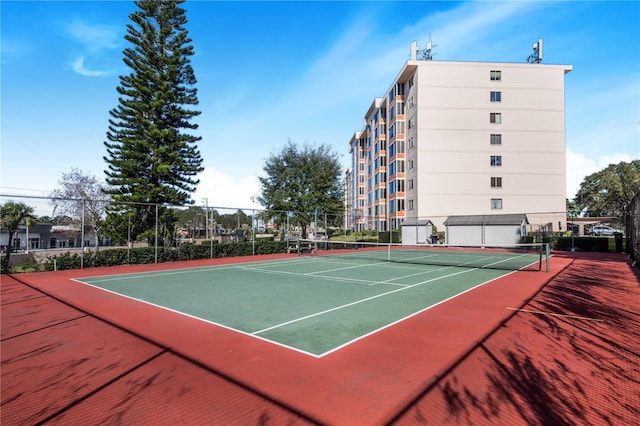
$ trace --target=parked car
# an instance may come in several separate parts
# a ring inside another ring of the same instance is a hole
[[[602,225],[594,225],[589,232],[589,235],[596,236],[610,236],[614,235],[615,232],[621,232],[617,230],[608,226]]]

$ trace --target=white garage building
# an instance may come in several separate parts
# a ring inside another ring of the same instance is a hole
[[[402,228],[402,244],[406,245],[427,244],[432,242],[431,237],[433,233],[433,223],[429,220],[414,220],[410,219],[404,221],[401,226]]]
[[[521,238],[527,235],[526,230],[529,223],[526,214],[503,214],[499,215],[481,215],[449,216],[444,223],[446,232],[445,240],[448,245],[484,245],[489,246],[517,244],[521,242]]]

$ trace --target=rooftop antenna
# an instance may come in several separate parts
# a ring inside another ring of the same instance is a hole
[[[538,63],[538,64],[542,62],[543,54],[543,40],[540,38],[537,42],[533,43],[533,53],[529,56],[527,58],[527,63]]]
[[[432,49],[438,45],[433,45],[431,39],[431,32],[429,35],[429,39],[424,50],[422,50],[422,59],[425,60],[432,60],[434,55],[438,53],[432,53]]]
[[[419,48],[417,47],[417,43],[418,42],[414,41],[411,43],[410,54],[410,59],[413,61],[415,61],[417,57],[417,53],[419,52]]]

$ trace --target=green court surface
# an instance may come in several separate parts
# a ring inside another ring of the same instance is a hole
[[[364,260],[356,257],[319,257],[311,256],[281,260],[120,275],[83,278],[78,281],[210,322],[258,338],[314,356],[320,357],[473,288],[510,273],[494,269],[408,264]]]

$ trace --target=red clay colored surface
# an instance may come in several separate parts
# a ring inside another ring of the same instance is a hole
[[[89,398],[83,403],[75,406],[53,419],[52,424],[130,424],[134,425],[147,424],[189,424],[194,425],[259,424],[263,423],[280,424],[302,423],[303,420],[290,412],[215,375],[203,368],[170,353],[165,353],[157,358],[142,366]]]
[[[22,424],[45,419],[64,424],[76,424],[86,418],[90,423],[217,424],[285,423],[370,424],[400,423],[465,424],[637,423],[640,416],[639,322],[637,306],[640,301],[639,276],[622,255],[570,255],[554,257],[551,273],[517,273],[491,283],[359,341],[320,360],[193,319],[104,292],[69,280],[73,277],[212,264],[203,262],[20,275],[27,285],[2,276],[2,424]],[[31,397],[62,374],[65,380],[76,383],[75,392],[64,391],[61,384],[51,387],[47,400]],[[39,304],[31,326],[16,320],[26,305],[38,299],[38,294],[51,302]],[[70,346],[77,348],[73,356],[94,367],[90,373],[67,368]],[[106,354],[120,354],[114,375],[107,374]],[[39,340],[59,342],[46,353],[38,353]],[[508,310],[507,306],[564,315],[555,316]],[[20,385],[26,374],[20,363],[38,373],[29,377],[29,385]],[[65,315],[76,310],[89,316],[65,321]],[[77,323],[79,328],[71,335],[61,331]],[[98,345],[98,337],[107,333],[112,337]],[[603,319],[597,322],[566,315]],[[22,323],[20,333],[9,330]],[[8,304],[5,294],[16,294]],[[60,402],[51,408],[49,398]],[[31,346],[21,342],[28,336]]]

